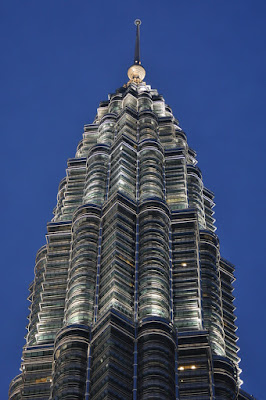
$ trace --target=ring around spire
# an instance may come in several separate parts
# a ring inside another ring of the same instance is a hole
[[[137,28],[136,31],[135,53],[134,58],[134,64],[128,69],[128,73],[127,73],[130,80],[128,83],[133,82],[138,83],[142,82],[146,74],[146,73],[145,69],[141,66],[140,55],[140,30],[141,20],[137,18],[134,22]]]

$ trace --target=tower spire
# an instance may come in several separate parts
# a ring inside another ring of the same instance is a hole
[[[141,21],[140,19],[136,19],[134,22],[137,28],[136,29],[136,36],[135,49],[134,64],[141,64],[140,57],[140,29]]]
[[[137,18],[134,22],[136,26],[136,40],[135,45],[134,64],[128,69],[128,73],[129,80],[128,84],[132,82],[136,83],[138,84],[142,82],[146,74],[146,73],[145,69],[141,66],[140,55],[140,30],[141,20]]]

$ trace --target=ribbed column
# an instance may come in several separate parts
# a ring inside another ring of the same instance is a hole
[[[156,399],[161,400],[175,400],[175,362],[176,340],[175,334],[172,328],[166,323],[154,318],[143,321],[138,330],[138,400],[152,400]]]
[[[28,345],[32,345],[36,344],[37,324],[39,321],[38,315],[40,310],[41,297],[42,287],[44,280],[45,267],[47,262],[47,246],[45,245],[38,251],[36,256],[35,271],[35,277],[34,282],[32,288],[32,292],[29,298],[32,303],[30,307],[30,312],[28,328],[28,334],[26,339]]]
[[[212,400],[216,399],[214,390],[212,357],[208,333],[207,331],[199,331],[197,332],[186,332],[178,334],[178,390],[179,394],[178,399],[181,400],[195,399],[206,400]]]
[[[211,232],[215,232],[216,230],[216,228],[214,224],[215,222],[215,218],[213,217],[214,213],[213,209],[215,205],[214,201],[214,193],[204,187],[203,190],[204,208],[205,214],[206,228],[210,230]]]
[[[109,112],[113,114],[118,115],[122,110],[122,98],[121,94],[116,94],[118,95],[113,95],[110,100],[109,108]]]
[[[38,318],[36,340],[37,343],[53,343],[56,334],[63,325],[64,312],[66,293],[70,253],[71,231],[71,222],[59,222],[57,223],[50,223],[46,226],[48,231],[47,238],[47,260],[45,266],[44,278],[42,284],[42,288],[40,293],[41,299],[40,306],[40,310],[38,314]]]
[[[139,318],[141,319],[150,316],[157,316],[170,319],[170,294],[169,259],[169,218],[167,206],[160,202],[151,200],[146,202],[141,205],[139,213],[139,236],[140,240],[139,245]]]
[[[23,350],[22,360],[22,372],[23,388],[21,389],[22,399],[48,400],[50,392],[50,388],[52,380],[53,352],[54,348],[53,344],[49,345],[45,344],[43,345],[29,346],[25,346]]]
[[[215,400],[234,400],[238,399],[237,374],[237,370],[234,364],[230,360],[226,358],[213,355],[213,366],[215,389]]]
[[[168,206],[172,210],[184,209],[188,207],[187,191],[186,170],[186,153],[185,149],[169,149],[165,151],[165,166],[166,188],[166,198]]]
[[[218,355],[225,355],[224,329],[222,315],[222,303],[221,284],[219,268],[219,245],[217,236],[211,232],[205,231],[200,231],[200,252],[202,292],[202,300],[204,320],[204,328],[208,330],[210,335],[210,341],[213,352]]]
[[[21,390],[23,387],[23,381],[22,374],[20,374],[14,378],[13,379],[10,384],[9,390],[8,397],[9,400],[22,400],[22,395]]]
[[[109,154],[110,150],[109,146],[99,144],[91,148],[88,158],[87,163],[87,171],[85,187],[84,192],[83,203],[91,203],[99,205],[102,205],[105,199],[106,194],[107,190],[107,176],[109,164]]]
[[[206,226],[204,208],[203,191],[203,187],[201,171],[196,167],[191,165],[187,165],[187,186],[189,202],[189,207],[197,209],[199,225],[200,229],[205,229]]]
[[[79,142],[78,147],[77,145],[76,158],[88,157],[89,151],[93,146],[97,144],[98,132],[98,126],[97,122],[92,124],[86,124],[84,127],[83,139]]]
[[[163,173],[163,164],[164,160],[163,155],[163,151],[160,145],[157,141],[147,140],[149,141],[143,141],[139,146],[139,155],[140,177],[140,203],[146,199],[151,198],[163,199],[164,197],[163,188],[164,190]]]
[[[160,142],[164,149],[174,148],[178,146],[176,146],[175,130],[175,126],[173,122],[174,118],[173,119],[172,113],[165,113],[169,115],[158,119],[159,123],[159,134]]]
[[[62,200],[62,205],[61,210],[58,216],[61,221],[68,221],[72,219],[73,213],[76,209],[76,208],[82,204],[82,201],[84,188],[86,173],[86,158],[80,159],[73,158],[68,160],[68,164],[66,181],[66,185],[63,190],[62,194],[63,198]]]
[[[57,204],[53,212],[54,212],[55,217],[54,215],[53,221],[60,221],[62,217],[63,201],[65,197],[65,193],[67,185],[67,179],[65,176],[61,181],[59,185],[57,197]]]
[[[198,220],[196,211],[190,210],[173,212],[171,216],[172,238],[172,272],[173,286],[173,303],[174,323],[178,331],[189,331],[202,329],[202,315],[201,292],[201,281],[199,255],[199,241]]]
[[[99,144],[103,144],[112,145],[113,141],[114,141],[115,129],[116,118],[116,114],[110,114],[105,114],[102,118],[99,125],[98,132],[98,137],[97,141]]]
[[[145,111],[139,111],[139,141],[142,142],[143,140],[147,140],[151,139],[156,140],[158,139],[158,125],[156,116],[153,112],[148,110],[143,110]]]
[[[58,399],[65,400],[79,400],[84,399],[86,386],[86,371],[89,340],[89,328],[81,325],[73,325],[62,329],[58,334],[55,342],[54,357],[54,368],[51,389],[50,400]]]
[[[237,328],[235,322],[236,318],[234,314],[235,307],[233,303],[234,299],[233,293],[234,271],[234,266],[229,262],[221,257],[219,265],[220,269],[221,284],[222,294],[222,302],[223,316],[225,339],[225,346],[226,356],[237,365],[240,360],[237,354],[240,348],[237,345],[238,337],[236,333]]]
[[[74,323],[90,325],[93,320],[94,306],[95,290],[97,267],[98,241],[100,221],[101,211],[100,207],[89,205],[84,205],[76,211],[73,218],[72,233],[72,248],[70,265],[68,277],[68,283],[66,304],[65,313],[65,320],[66,324],[72,324]]]
[[[142,92],[138,97],[138,112],[140,113],[144,111],[151,110],[152,112],[153,108],[153,103],[151,94],[147,92]]]

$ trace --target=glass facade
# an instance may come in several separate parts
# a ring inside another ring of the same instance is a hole
[[[46,244],[37,252],[34,281],[30,286],[30,310],[28,331],[22,357],[21,374],[10,383],[9,400],[32,399],[38,400],[163,399],[167,400],[248,399],[254,398],[240,389],[241,384],[233,300],[234,266],[221,256],[213,215],[214,194],[204,186],[200,169],[196,165],[196,154],[188,145],[186,136],[163,97],[142,80],[144,68],[137,61],[129,70],[130,81],[100,104],[94,122],[84,126],[83,138],[78,145],[75,159],[68,160],[66,176],[60,183],[53,220],[47,224]]]

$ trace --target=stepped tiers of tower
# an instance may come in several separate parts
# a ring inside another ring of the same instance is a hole
[[[99,106],[94,122],[85,126],[82,140],[78,146],[75,158],[68,160],[66,176],[60,183],[54,217],[47,225],[47,243],[37,252],[34,281],[30,287],[30,311],[27,337],[23,352],[21,374],[11,382],[9,400],[77,400],[81,399],[162,400],[255,399],[240,389],[241,384],[233,299],[234,266],[221,257],[213,219],[214,194],[203,185],[201,170],[197,167],[196,153],[188,146],[186,136],[170,108],[156,90],[138,80],[119,89]]]

